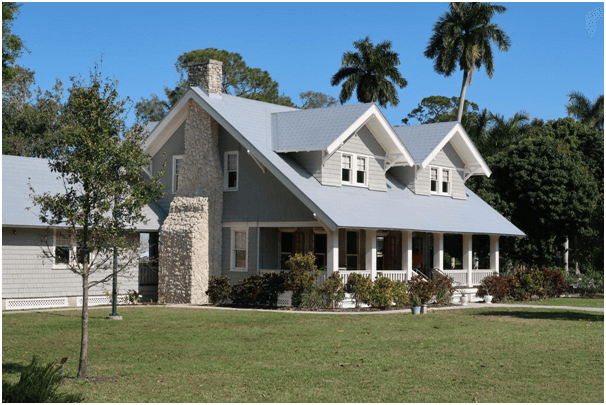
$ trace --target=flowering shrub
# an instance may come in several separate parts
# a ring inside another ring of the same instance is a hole
[[[528,300],[535,296],[541,299],[558,297],[568,290],[568,286],[565,278],[562,272],[556,270],[518,267],[507,277],[503,277],[495,273],[483,279],[477,293],[478,297],[483,297],[488,294],[492,295],[495,301],[501,301],[510,299],[518,301]]]
[[[544,267],[539,270],[543,273],[543,296],[540,298],[554,298],[560,296],[568,291],[568,286],[566,282],[566,278],[562,272],[558,270],[550,270]]]
[[[213,304],[218,305],[222,305],[230,298],[231,294],[231,289],[230,280],[229,276],[217,277],[213,275],[210,280],[208,289],[205,293],[209,296],[209,298]]]
[[[456,289],[454,285],[454,281],[452,278],[442,274],[435,273],[433,279],[431,282],[433,285],[434,293],[436,297],[436,303],[441,304],[449,304]]]
[[[501,276],[495,272],[491,275],[486,277],[482,280],[480,285],[476,294],[477,296],[482,298],[486,295],[493,295],[493,302],[505,301],[510,299],[510,281],[511,277],[505,277]]]
[[[435,285],[425,280],[423,276],[419,275],[414,275],[406,284],[409,295],[410,300],[413,306],[417,306],[426,305],[432,298],[434,294],[434,289]]]

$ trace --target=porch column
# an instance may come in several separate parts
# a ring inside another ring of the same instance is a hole
[[[327,230],[327,277],[329,277],[333,272],[338,271],[339,261],[339,244],[338,229],[333,231]]]
[[[412,231],[406,230],[402,230],[402,264],[403,270],[407,272],[407,280],[410,280],[412,277],[412,258],[413,254],[412,249]]]
[[[376,234],[376,230],[367,229],[366,232],[366,265],[365,269],[370,271],[371,280],[375,281],[377,272],[376,257]]]
[[[495,271],[499,274],[499,235],[490,235],[490,269]]]
[[[473,287],[473,280],[472,276],[473,266],[472,238],[472,234],[463,234],[463,267],[467,272],[467,283],[469,287]]]
[[[444,233],[434,233],[434,254],[433,263],[434,263],[433,267],[441,270],[442,272],[444,269]]]

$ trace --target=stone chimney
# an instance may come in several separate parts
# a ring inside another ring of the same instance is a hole
[[[187,64],[188,70],[188,86],[201,86],[210,94],[215,94],[220,95],[222,92],[222,66],[223,62],[210,59],[200,61],[192,61]]]

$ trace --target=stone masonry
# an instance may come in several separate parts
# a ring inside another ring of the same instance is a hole
[[[166,301],[172,303],[181,303],[204,304],[210,302],[205,293],[211,275],[220,275],[223,196],[223,172],[220,159],[218,142],[219,136],[219,124],[194,101],[190,100],[186,106],[188,115],[185,124],[185,153],[179,175],[179,185],[177,193],[170,206],[169,214],[161,227],[159,245],[159,275],[158,294],[159,298],[166,297]],[[221,92],[221,62],[209,60],[205,69],[199,69],[198,63],[191,66],[197,71],[202,70],[208,77],[202,81],[201,85],[210,85],[213,91]]]
[[[201,86],[210,93],[220,95],[222,91],[222,62],[210,59],[209,60],[188,62],[188,86]]]

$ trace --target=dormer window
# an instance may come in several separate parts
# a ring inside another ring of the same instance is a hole
[[[443,195],[451,195],[451,186],[452,176],[451,169],[436,167],[430,167],[430,190],[432,194]]]
[[[342,185],[367,186],[368,182],[368,157],[354,154],[348,154],[342,153],[341,157],[342,165]]]

